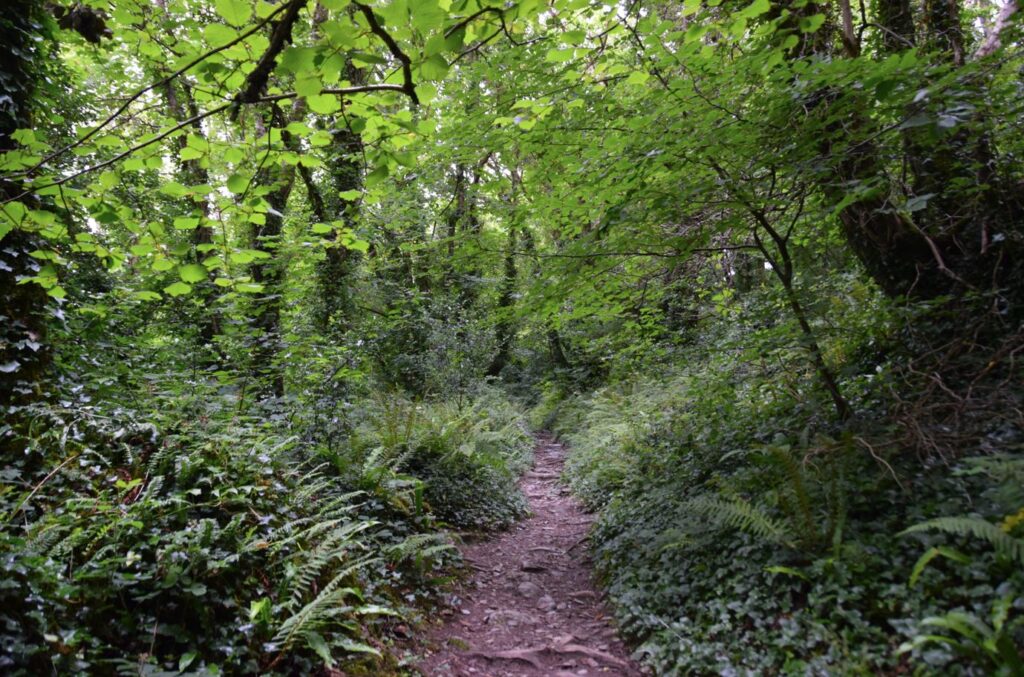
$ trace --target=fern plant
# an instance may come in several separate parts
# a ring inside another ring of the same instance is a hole
[[[829,482],[811,474],[816,471],[797,459],[788,445],[770,445],[754,458],[757,467],[765,467],[774,472],[755,475],[759,490],[757,502],[744,498],[732,483],[725,484],[720,478],[718,495],[700,495],[684,503],[684,510],[693,512],[722,526],[746,532],[764,540],[804,552],[815,552],[830,544],[838,554],[845,517],[845,486],[841,479],[837,460],[828,464]]]
[[[907,653],[929,644],[941,644],[973,662],[984,665],[998,675],[1017,677],[1024,676],[1024,660],[1021,656],[1021,648],[1015,644],[1014,630],[1024,622],[1020,616],[1010,619],[1014,595],[1005,595],[993,604],[989,623],[970,613],[954,610],[940,616],[930,616],[919,622],[923,626],[938,628],[946,634],[922,633],[900,647],[900,653]],[[953,516],[936,518],[912,526],[902,531],[901,535],[933,531],[953,536],[983,541],[994,549],[996,553],[1018,566],[1024,566],[1024,539],[1011,535],[1019,523],[1020,511],[1006,516],[999,525],[977,516]],[[967,565],[973,562],[972,558],[954,549],[940,545],[928,549],[914,565],[909,582],[911,586],[915,585],[926,567],[939,556]]]
[[[997,552],[1024,567],[1024,538],[1015,537],[1010,534],[1008,530],[979,517],[963,516],[953,516],[936,518],[910,527],[904,530],[901,535],[931,531],[938,531],[946,534],[963,537],[969,537],[985,541],[994,548]],[[1003,524],[1012,524],[1012,515]]]
[[[709,519],[718,525],[743,531],[765,540],[792,548],[796,547],[794,535],[786,522],[768,515],[761,507],[755,505],[743,498],[736,496],[723,497],[710,495],[701,495],[684,503],[684,509]]]
[[[996,601],[992,607],[989,622],[985,621],[972,614],[959,611],[951,611],[943,615],[927,617],[921,621],[921,625],[938,629],[934,632],[922,633],[900,646],[897,652],[904,654],[931,644],[944,645],[973,662],[984,666],[991,674],[1003,677],[1024,677],[1024,659],[1014,640],[1013,629],[1022,624],[1020,617],[1011,620],[1009,616],[1013,603],[1013,595],[1007,595]]]

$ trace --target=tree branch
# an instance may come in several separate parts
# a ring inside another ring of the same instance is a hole
[[[1006,1],[997,16],[994,24],[982,43],[975,53],[975,58],[979,59],[990,55],[997,51],[1001,45],[1001,36],[1003,31],[1009,24],[1013,16],[1019,10],[1018,0],[1006,0]]]
[[[241,42],[261,29],[277,15],[287,8],[283,6],[274,11],[251,29],[243,33],[234,39],[197,57],[193,60],[164,78],[138,91],[129,97],[112,113],[95,127],[79,139],[47,155],[31,168],[24,171],[19,175],[30,175],[52,160],[82,145],[100,131],[105,128],[124,112],[132,103],[150,91],[165,86],[178,77],[211,56],[227,49]]]
[[[275,23],[268,46],[257,64],[256,68],[247,76],[245,87],[234,97],[234,108],[232,112],[232,119],[236,118],[242,104],[254,103],[259,99],[265,88],[269,77],[276,64],[276,59],[287,43],[292,41],[292,29],[298,17],[300,10],[307,4],[308,0],[291,0],[286,6],[286,11],[281,20]]]
[[[420,103],[416,93],[411,68],[411,59],[404,52],[394,39],[377,20],[371,8],[361,3],[353,3],[355,7],[359,9],[366,19],[372,33],[378,36],[385,44],[394,57],[401,63],[404,84],[401,89],[417,107]]]

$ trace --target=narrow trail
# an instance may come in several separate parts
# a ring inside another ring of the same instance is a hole
[[[593,584],[586,539],[592,520],[558,482],[566,450],[550,437],[538,435],[534,466],[519,483],[528,499],[532,516],[496,537],[462,546],[464,557],[474,572],[458,589],[452,599],[452,608],[444,610],[446,622],[427,635],[427,641],[434,649],[417,666],[428,677],[506,677],[528,675],[563,677],[586,675],[633,677],[642,674],[620,641]]]

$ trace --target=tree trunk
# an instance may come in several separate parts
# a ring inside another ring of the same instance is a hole
[[[214,338],[221,333],[221,319],[216,307],[218,292],[212,281],[215,275],[211,270],[207,280],[196,285],[196,293],[201,302],[201,311],[199,339],[207,349],[208,364],[215,364],[218,354],[214,345]],[[192,231],[190,239],[192,261],[199,263],[213,247],[214,229],[209,225],[210,207],[208,200],[203,199],[194,206],[186,205],[187,210],[197,209],[201,217],[200,225]],[[197,116],[199,112],[188,83],[182,80],[180,92],[173,83],[168,83],[163,91],[172,117],[179,122]],[[179,173],[185,185],[202,185],[211,183],[209,175],[198,159],[179,161]],[[196,120],[192,125],[192,134],[206,142],[206,137],[200,121]],[[186,147],[187,137],[182,135],[175,138],[175,145],[179,152]]]
[[[285,391],[283,370],[277,361],[281,348],[281,303],[286,265],[280,251],[280,243],[288,200],[294,184],[294,169],[281,163],[273,163],[256,174],[254,185],[272,186],[273,190],[266,196],[269,207],[263,224],[253,224],[250,236],[251,248],[268,253],[270,258],[256,260],[251,264],[250,273],[254,282],[264,287],[254,302],[251,326],[255,331],[255,343],[252,353],[252,369],[257,382],[257,391],[261,397],[282,397]],[[285,129],[288,121],[278,105],[272,105],[271,125],[280,128],[285,147],[291,139]]]
[[[901,211],[897,191],[888,178],[868,119],[848,101],[845,115],[828,112],[839,120],[823,129],[822,156],[831,159],[833,175],[822,184],[826,196],[835,203],[847,198],[850,190],[860,190],[861,197],[841,209],[840,219],[845,239],[870,275],[888,295],[926,300],[946,296],[960,297],[969,292],[998,293],[1015,314],[1021,314],[1024,300],[1021,265],[1021,202],[998,171],[981,116],[958,122],[955,132],[937,127],[938,107],[931,112],[937,120],[903,134],[903,151],[912,174],[912,196],[925,205],[912,213]],[[925,7],[926,41],[933,53],[955,66],[963,63],[963,43],[958,4],[946,0],[929,0]],[[879,0],[884,49],[902,51],[915,43],[910,5],[904,0]],[[818,104],[824,111],[838,101],[836,93],[821,93]],[[972,94],[975,104],[983,103],[983,92]],[[835,141],[839,139],[851,140],[844,148]]]
[[[362,138],[350,129],[344,116],[340,115],[334,121],[331,150],[328,166],[329,189],[326,195],[314,201],[314,213],[319,221],[328,223],[340,220],[346,228],[354,229],[358,216],[358,199],[342,197],[338,194],[361,190],[362,184]],[[326,249],[324,260],[319,263],[316,273],[316,293],[315,315],[317,326],[328,335],[339,336],[348,329],[353,316],[352,277],[357,259],[357,253],[333,241]],[[361,71],[348,62],[346,66],[347,78],[353,85],[364,84],[365,78]],[[303,170],[307,188],[312,184],[307,170]]]
[[[0,257],[0,409],[9,421],[7,407],[23,404],[42,394],[40,384],[52,360],[51,347],[47,342],[47,326],[48,296],[42,287],[34,283],[19,284],[20,278],[36,276],[42,263],[29,255],[41,247],[40,239],[35,233],[14,229],[1,236]],[[0,99],[8,102],[0,108],[0,156],[15,149],[18,145],[11,136],[18,128],[31,128],[30,103],[36,84],[34,62],[42,58],[35,39],[42,6],[34,0],[10,0],[0,27],[0,82]],[[0,180],[0,201],[5,201],[23,193],[20,182]],[[1,234],[11,225],[0,220]],[[0,450],[7,446],[0,440]]]
[[[515,333],[513,322],[512,313],[515,302],[515,293],[518,274],[516,264],[517,227],[513,224],[509,231],[507,248],[504,265],[504,275],[497,305],[497,323],[495,327],[495,336],[497,347],[496,353],[487,370],[489,376],[498,377],[509,362]]]

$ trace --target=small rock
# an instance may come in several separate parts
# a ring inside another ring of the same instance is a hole
[[[526,597],[538,597],[542,592],[539,586],[534,583],[529,581],[525,581],[517,586],[518,593]]]
[[[537,608],[543,611],[547,611],[553,609],[556,605],[554,599],[548,595],[544,595],[537,600]]]

